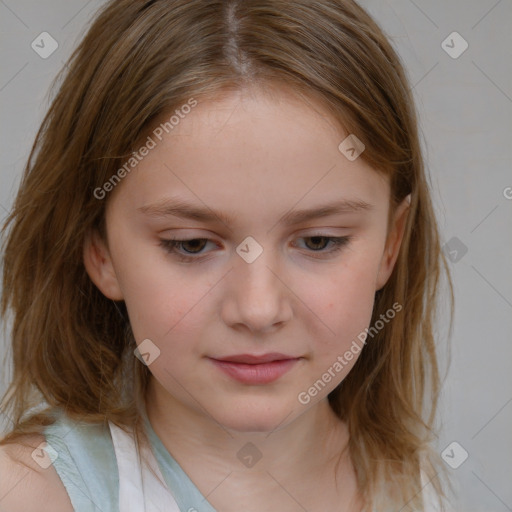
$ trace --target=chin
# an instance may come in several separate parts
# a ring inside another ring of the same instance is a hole
[[[254,404],[251,408],[251,404],[246,402],[242,407],[233,407],[223,415],[218,415],[216,419],[222,426],[229,430],[242,433],[260,433],[271,432],[284,427],[291,422],[297,416],[292,413],[290,405],[277,407],[270,409],[268,405],[260,405]]]

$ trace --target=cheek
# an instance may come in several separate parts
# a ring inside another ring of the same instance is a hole
[[[304,303],[315,313],[316,322],[310,325],[311,339],[317,340],[315,350],[317,357],[324,359],[345,351],[369,325],[373,309],[375,296],[375,279],[378,267],[378,258],[370,251],[354,251],[347,257],[343,263],[332,268],[330,272],[322,279],[322,285],[319,284],[318,275],[314,281],[307,277],[302,281],[302,285],[299,293],[308,299]]]
[[[155,257],[154,248],[150,259],[146,259],[144,255],[135,246],[122,260],[118,276],[135,338],[138,341],[148,338],[154,340],[157,345],[163,342],[166,337],[172,337],[174,333],[189,329],[193,319],[196,314],[202,300],[211,288],[210,279],[190,279],[189,275],[178,266],[171,266],[166,259],[165,254],[161,257]]]
[[[204,302],[210,288],[208,280],[200,281],[192,280],[183,273],[173,272],[160,272],[158,266],[154,265],[125,280],[125,298],[131,327],[138,346],[156,355],[150,365],[150,370],[154,377],[168,390],[173,389],[172,393],[186,401],[187,395],[183,395],[177,382],[186,382],[195,370],[194,364],[201,356],[201,346],[198,342],[201,338],[202,328],[201,319],[206,315]],[[147,338],[152,342],[141,345]]]

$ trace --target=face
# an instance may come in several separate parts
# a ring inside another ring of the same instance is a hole
[[[326,402],[327,395],[344,379],[360,354],[354,352],[350,361],[343,357],[370,322],[375,292],[384,285],[392,271],[400,242],[404,207],[399,209],[389,232],[387,223],[390,193],[388,180],[367,165],[361,157],[351,162],[337,147],[348,135],[318,105],[314,108],[285,90],[276,89],[271,97],[255,90],[239,92],[198,103],[161,141],[154,137],[157,143],[109,196],[106,214],[108,245],[93,237],[85,244],[84,261],[90,277],[108,298],[125,301],[136,340],[142,352],[149,353],[149,370],[162,393],[175,403],[195,413],[208,415],[224,427],[240,431],[268,431],[298,419],[305,411]]]

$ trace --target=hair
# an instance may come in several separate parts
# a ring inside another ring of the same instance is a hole
[[[138,444],[146,439],[140,416],[151,371],[132,354],[136,346],[124,302],[107,299],[91,281],[82,262],[85,237],[96,229],[105,238],[105,200],[97,199],[93,191],[107,183],[136,148],[156,119],[195,98],[200,102],[247,87],[267,88],[278,83],[326,108],[332,118],[366,145],[361,157],[390,181],[390,215],[409,193],[412,199],[398,259],[390,279],[375,295],[372,325],[397,302],[404,308],[367,343],[350,373],[328,396],[330,407],[349,425],[349,448],[360,490],[369,506],[399,502],[402,510],[422,510],[420,467],[443,496],[438,474],[440,463],[429,445],[434,438],[436,405],[441,382],[434,333],[439,285],[444,271],[447,277],[453,316],[453,291],[447,263],[442,251],[423,159],[412,92],[403,65],[386,36],[365,10],[351,0],[152,0],[110,0],[102,8],[53,85],[59,88],[36,136],[13,207],[3,227],[4,251],[2,318],[12,312],[12,378],[0,409],[12,419],[13,425],[0,444],[13,443],[55,421],[50,412],[61,406],[74,421],[109,422],[134,430]],[[44,410],[33,409],[44,401]]]

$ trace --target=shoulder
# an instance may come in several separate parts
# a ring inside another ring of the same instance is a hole
[[[44,435],[48,446],[48,450],[53,453],[53,464],[66,489],[75,509],[85,512],[101,510],[119,510],[118,499],[119,477],[115,452],[108,424],[73,420],[65,414],[61,414],[55,422],[44,429]]]
[[[57,512],[62,511],[96,512],[100,510],[118,510],[119,477],[116,457],[108,425],[75,420],[63,413],[58,415],[53,423],[44,427],[40,435],[27,436],[18,444],[4,445],[0,446],[2,460],[0,464],[0,512],[12,512],[32,510]],[[28,501],[32,496],[33,504]]]
[[[54,466],[50,462],[48,455],[43,452],[41,445],[46,442],[44,435],[35,435],[24,436],[23,441],[0,446],[0,512],[23,512],[29,510],[37,510],[41,512],[74,512],[73,507],[67,492]]]

